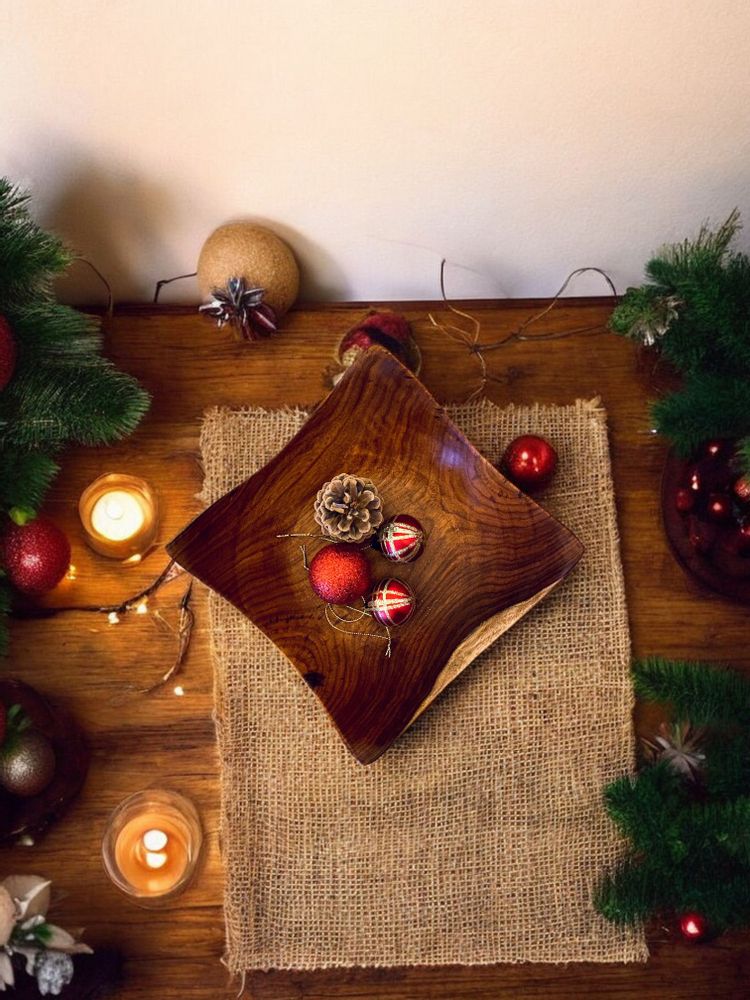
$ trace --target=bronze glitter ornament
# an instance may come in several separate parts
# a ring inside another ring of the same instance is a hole
[[[34,730],[26,730],[14,737],[11,743],[0,752],[0,785],[11,794],[23,798],[33,797],[43,791],[51,782],[55,774],[56,762],[54,751],[49,741],[43,734]]]

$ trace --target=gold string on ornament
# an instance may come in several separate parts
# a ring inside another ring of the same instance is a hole
[[[324,616],[327,623],[332,629],[348,635],[354,635],[388,642],[385,655],[390,658],[392,649],[392,640],[390,628],[383,623],[376,623],[385,630],[386,637],[373,632],[353,631],[348,628],[343,628],[331,620],[331,614],[339,623],[350,625],[358,624],[364,617],[368,617],[376,621],[374,615],[367,608],[364,598],[362,598],[363,608],[357,608],[347,605],[341,605],[337,606],[330,603],[324,604]],[[276,535],[277,538],[308,538],[321,539],[330,543],[331,539],[328,536],[316,533],[285,533]],[[303,568],[309,573],[309,566],[306,543],[299,546],[302,557]],[[340,616],[336,610],[337,607],[342,607],[357,614],[359,618],[351,619]]]

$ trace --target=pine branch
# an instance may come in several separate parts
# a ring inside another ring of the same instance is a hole
[[[41,505],[45,494],[58,470],[58,466],[52,457],[42,452],[26,452],[16,449],[0,450],[0,509],[7,510],[14,507],[35,510]]]
[[[635,694],[644,701],[669,704],[673,707],[675,721],[689,721],[696,726],[736,725],[742,727],[750,726],[750,682],[740,674],[725,666],[691,661],[671,661],[657,656],[635,661],[632,668]]]
[[[680,390],[664,397],[652,405],[652,416],[654,425],[659,432],[670,439],[680,456],[689,457],[702,443],[711,438],[734,438],[750,434],[750,381],[717,375],[704,374],[691,377]]]
[[[736,450],[736,457],[740,471],[746,476],[750,476],[750,435],[739,441]]]
[[[53,278],[63,272],[72,260],[72,255],[54,235],[45,232],[32,220],[28,210],[29,196],[21,191],[4,178],[0,178],[0,311],[4,312],[8,305],[20,299],[51,295],[51,287]]]

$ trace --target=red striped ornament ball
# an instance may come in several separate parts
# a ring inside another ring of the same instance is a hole
[[[416,607],[416,601],[413,593],[407,584],[400,580],[393,578],[388,578],[381,581],[372,592],[368,604],[368,608],[376,620],[381,624],[387,626],[398,626],[404,624],[412,615]]]
[[[382,554],[391,561],[402,563],[414,561],[421,553],[423,548],[424,532],[420,522],[415,518],[407,514],[399,514],[385,522],[379,532],[378,538]]]

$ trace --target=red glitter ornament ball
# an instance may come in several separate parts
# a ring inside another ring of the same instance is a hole
[[[6,529],[0,548],[0,561],[12,585],[21,592],[31,595],[42,594],[53,589],[64,577],[70,566],[71,550],[68,538],[59,527],[46,517],[40,516],[22,525],[11,522]]]
[[[732,516],[732,503],[731,499],[728,495],[721,493],[709,493],[706,511],[708,518],[714,521],[728,521]]]
[[[347,543],[334,543],[324,547],[313,558],[309,567],[309,576],[311,587],[318,597],[328,603],[341,605],[350,604],[364,597],[368,594],[372,586],[372,573],[369,561],[362,550]]]
[[[543,438],[535,435],[522,435],[511,442],[506,449],[502,461],[503,470],[507,476],[516,486],[529,492],[543,487],[551,480],[556,470],[558,458],[556,451],[550,443]]]
[[[14,372],[15,368],[17,352],[15,339],[8,321],[0,314],[0,392],[4,389],[9,382]]]
[[[709,927],[708,922],[704,916],[697,912],[690,912],[684,914],[679,917],[679,926],[680,932],[685,940],[692,942],[699,942],[706,939],[709,934]]]
[[[675,493],[675,507],[679,512],[684,513],[688,512],[693,508],[695,501],[694,495],[689,488],[678,488]]]
[[[379,530],[378,539],[382,554],[392,562],[402,563],[414,561],[423,551],[424,532],[419,520],[407,514],[399,514],[385,522]]]
[[[413,593],[407,584],[400,580],[393,578],[388,578],[381,581],[371,593],[368,603],[368,608],[378,622],[386,626],[398,626],[404,624],[412,615],[416,607],[416,601]]]

